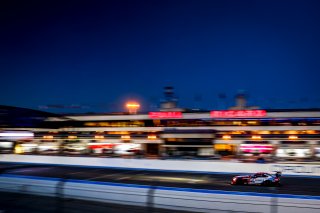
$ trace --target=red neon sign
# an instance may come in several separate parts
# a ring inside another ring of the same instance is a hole
[[[215,118],[224,118],[241,117],[262,117],[266,116],[266,111],[264,110],[222,110],[220,111],[211,111],[210,113],[210,117]]]
[[[149,117],[152,118],[182,118],[182,112],[149,112]]]

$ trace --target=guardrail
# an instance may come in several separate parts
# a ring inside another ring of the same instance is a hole
[[[0,175],[0,191],[31,194],[52,197],[57,200],[57,206],[63,209],[62,198],[68,198],[103,202],[129,205],[144,206],[152,212],[155,208],[161,208],[173,210],[179,210],[199,212],[245,212],[249,213],[253,212],[272,213],[298,213],[302,212],[307,213],[316,213],[320,212],[320,196],[303,196],[295,195],[273,194],[246,192],[235,192],[229,191],[166,187],[143,185],[102,182],[78,180],[63,178],[47,178],[32,176],[26,176],[6,174]]]
[[[279,171],[286,175],[292,175],[309,176],[320,177],[320,165],[314,164],[302,165],[304,164],[292,164],[270,163],[261,164],[255,163],[226,162],[216,161],[178,160],[134,159],[110,158],[88,157],[76,157],[54,156],[23,155],[22,155],[7,154],[5,155],[0,155],[0,162],[13,163],[41,164],[52,165],[67,165],[74,166],[97,167],[121,168],[130,169],[159,170],[189,172],[212,173],[233,173],[238,174],[244,173],[267,172],[273,173],[274,172]]]

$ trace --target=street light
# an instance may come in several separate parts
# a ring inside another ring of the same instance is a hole
[[[132,114],[136,114],[139,108],[140,108],[140,104],[136,102],[129,102],[127,103],[126,104],[126,108],[127,108],[129,113]]]

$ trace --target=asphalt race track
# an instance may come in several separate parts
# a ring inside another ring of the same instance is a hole
[[[233,186],[229,184],[234,175],[228,174],[204,174],[194,173],[168,172],[144,170],[113,169],[107,168],[92,168],[78,167],[62,166],[32,165],[10,164],[0,163],[0,171],[4,174],[9,174],[31,176],[48,177],[83,180],[91,181],[110,182],[125,183],[146,185],[163,186],[187,188],[207,189],[218,190],[267,193],[282,194],[307,195],[320,196],[320,178],[297,177],[287,176],[283,175],[281,180],[282,186],[278,187],[248,186],[249,185],[239,186]]]

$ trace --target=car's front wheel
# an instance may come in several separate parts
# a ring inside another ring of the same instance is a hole
[[[244,182],[242,179],[237,179],[236,183],[237,185],[241,185],[245,183]]]

